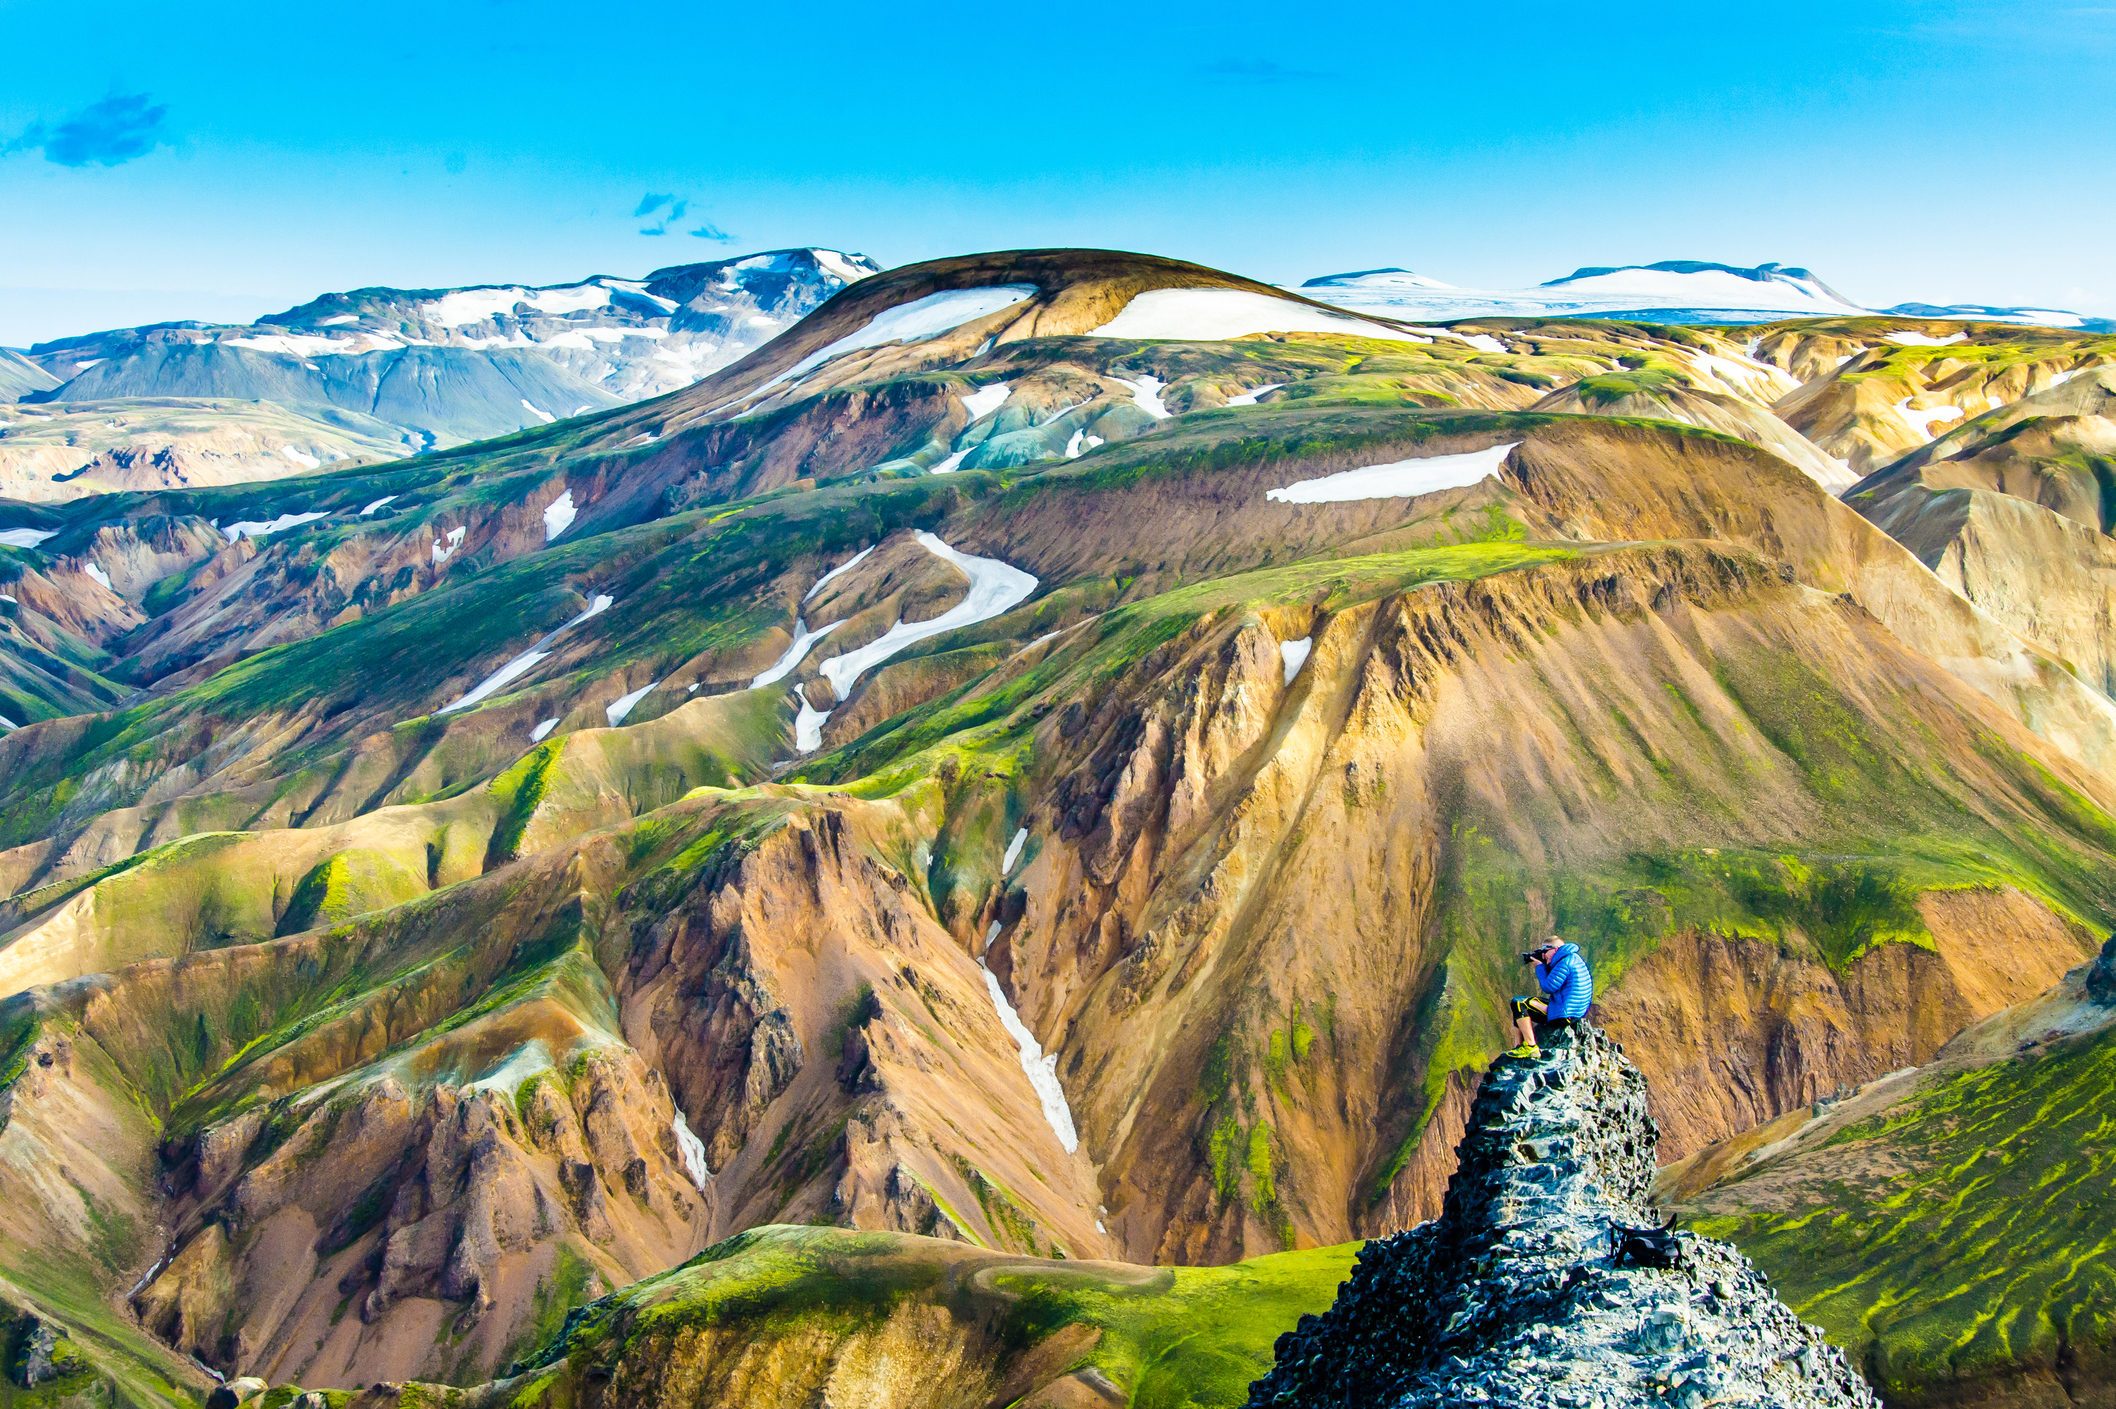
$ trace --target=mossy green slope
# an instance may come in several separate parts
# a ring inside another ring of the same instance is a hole
[[[738,1235],[671,1273],[646,1280],[576,1313],[561,1336],[514,1379],[445,1398],[466,1404],[555,1409],[621,1403],[701,1409],[792,1409],[837,1373],[859,1385],[873,1409],[1017,1402],[1070,1378],[1086,1377],[1139,1409],[1219,1409],[1244,1403],[1250,1383],[1270,1364],[1273,1343],[1300,1315],[1327,1307],[1352,1263],[1352,1245],[1265,1256],[1214,1268],[1153,1268],[1008,1256],[911,1235],[773,1225]],[[880,1374],[860,1362],[917,1346],[916,1325],[948,1342],[926,1364],[908,1360]],[[418,1403],[421,1391],[407,1389],[401,1403]]]
[[[1825,1144],[1701,1198],[1692,1223],[1701,1231],[1733,1240],[1770,1273],[1789,1305],[1855,1354],[1890,1405],[2063,1401],[2066,1388],[2105,1384],[2116,1363],[2116,1137],[2108,1097],[2116,1085],[2116,1026],[2057,1040],[1988,1066],[1933,1078],[1884,1113],[1839,1131]]]

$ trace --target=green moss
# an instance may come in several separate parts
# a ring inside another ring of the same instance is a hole
[[[1847,1128],[1806,1160],[1814,1176],[1782,1186],[1765,1211],[1723,1212],[1694,1220],[1700,1231],[1734,1240],[1767,1270],[1789,1304],[1862,1359],[1881,1394],[1892,1400],[1945,1396],[1942,1386],[2022,1374],[2049,1376],[2065,1363],[2108,1364],[2116,1351],[2116,1205],[2106,1194],[2116,1175],[2116,1128],[2107,1117],[2107,1093],[2116,1087],[2116,1029],[2107,1029],[1970,1071],[1929,1081],[1881,1116]],[[1710,1199],[1713,1209],[1740,1209],[1741,1184]]]
[[[566,738],[562,736],[541,743],[524,755],[520,761],[493,781],[489,790],[504,810],[488,844],[487,867],[500,864],[516,858],[523,837],[547,791],[566,744]]]

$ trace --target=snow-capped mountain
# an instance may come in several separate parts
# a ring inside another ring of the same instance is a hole
[[[1669,323],[1749,323],[1801,317],[1859,316],[1883,312],[1916,317],[2031,323],[2095,330],[2099,321],[2056,310],[1964,305],[1905,304],[1886,310],[1871,309],[1844,296],[1808,269],[1775,263],[1744,267],[1708,261],[1672,260],[1639,265],[1583,267],[1566,276],[1523,289],[1501,290],[1459,287],[1403,269],[1391,268],[1321,276],[1298,285],[1303,293],[1351,309],[1426,322],[1483,317],[1616,318]]]
[[[1937,305],[1912,301],[1891,306],[1884,313],[1913,318],[2022,323],[2100,333],[2116,332],[2116,319],[2090,316],[2071,311],[2050,308],[1977,304]]]
[[[458,443],[654,395],[689,384],[775,336],[848,284],[878,271],[866,257],[819,249],[794,249],[661,269],[637,280],[602,275],[551,286],[489,285],[450,289],[368,288],[329,294],[248,325],[156,324],[34,345],[25,356],[61,384],[22,398],[71,402],[142,397],[259,399],[298,409],[331,407],[372,417],[403,430],[412,449]]]

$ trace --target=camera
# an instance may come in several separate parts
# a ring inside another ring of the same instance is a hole
[[[1533,963],[1537,961],[1537,954],[1533,951],[1524,951],[1519,954],[1520,961],[1524,963]]]

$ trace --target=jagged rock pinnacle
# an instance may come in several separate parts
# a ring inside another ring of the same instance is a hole
[[[1762,1276],[1731,1246],[1685,1233],[1660,1234],[1648,1198],[1658,1133],[1646,1108],[1644,1079],[1611,1039],[1585,1026],[1554,1038],[1540,1060],[1499,1059],[1479,1090],[1440,1219],[1367,1245],[1332,1309],[1279,1338],[1275,1368],[1252,1387],[1249,1405],[1324,1409],[1492,1404],[1517,1409],[1616,1409],[1620,1406],[1749,1406],[1788,1409],[1879,1405],[1871,1390],[1833,1347],[1777,1300]]]

